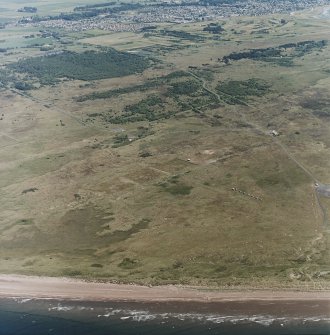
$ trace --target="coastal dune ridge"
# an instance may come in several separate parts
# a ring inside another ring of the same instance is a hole
[[[326,303],[328,307],[328,311],[330,314],[330,291],[272,290],[217,290],[205,287],[175,286],[171,285],[151,287],[131,284],[119,284],[91,281],[61,277],[47,277],[16,275],[0,275],[0,298],[14,298],[53,299],[80,300],[87,301],[126,301],[157,302],[166,301],[199,302],[252,301],[258,300],[263,301],[322,301]]]

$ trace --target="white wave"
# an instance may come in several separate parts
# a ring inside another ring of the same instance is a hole
[[[74,309],[74,306],[63,306],[59,304],[57,306],[51,307],[48,308],[48,311],[70,311]]]
[[[247,320],[255,323],[260,324],[264,326],[269,326],[273,324],[276,319],[276,318],[264,316],[254,316],[247,319]]]
[[[132,310],[128,312],[133,321],[142,322],[148,321],[156,319],[156,318],[160,316],[158,314],[154,314],[150,313],[147,311],[142,311]]]
[[[104,314],[100,314],[97,316],[98,318],[102,317],[106,317],[107,318],[111,316],[113,316],[122,312],[122,310],[118,309],[114,309],[116,310],[110,310],[108,313]]]
[[[124,309],[118,309],[106,308],[104,314],[98,314],[97,317],[100,318],[118,317],[122,320],[127,320],[137,322],[148,322],[157,319],[161,322],[168,322],[169,319],[175,319],[183,322],[188,321],[193,322],[218,324],[225,323],[238,324],[253,323],[268,327],[275,323],[283,327],[288,324],[293,323],[330,322],[330,317],[276,317],[273,315],[262,314],[254,315],[224,315],[214,313],[210,314],[206,313],[156,313],[146,310]],[[64,306],[56,306],[57,310],[63,310]]]
[[[320,322],[329,323],[330,325],[330,318],[328,317],[306,317],[302,319],[303,321],[304,323],[313,322]],[[301,320],[301,319],[297,318],[298,321]]]
[[[125,316],[120,318],[122,320],[126,320],[132,318],[129,316]]]
[[[206,319],[206,321],[218,324],[222,323],[226,321],[226,317],[208,316],[210,317],[206,317],[205,321]]]
[[[141,322],[149,321],[153,320],[157,318],[157,316],[152,314],[139,314],[141,315],[136,315],[132,316],[132,319],[135,321],[139,322],[143,321]]]
[[[26,303],[32,300],[31,298],[27,298],[25,299],[14,299],[16,302],[21,304]]]

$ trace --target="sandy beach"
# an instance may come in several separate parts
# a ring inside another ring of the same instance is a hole
[[[92,282],[75,279],[51,277],[45,277],[14,275],[0,275],[0,297],[5,298],[13,297],[24,298],[49,299],[81,300],[86,301],[143,301],[147,302],[170,301],[199,302],[251,301],[257,300],[274,301],[322,301],[329,304],[329,312],[330,310],[330,291],[313,291],[309,292],[297,291],[257,290],[259,291],[223,291],[209,290],[202,288],[171,286],[163,286],[151,287],[132,285]]]

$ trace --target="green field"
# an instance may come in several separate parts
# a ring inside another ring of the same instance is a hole
[[[222,19],[210,26],[205,22],[179,24],[162,23],[150,32],[69,31],[55,28],[45,37],[33,26],[22,27],[8,26],[0,31],[0,82],[0,198],[0,272],[88,278],[157,285],[170,283],[213,286],[225,288],[275,288],[330,289],[329,223],[330,199],[316,197],[315,181],[330,185],[330,111],[329,21],[318,16],[316,11],[299,12],[294,15],[276,15]],[[51,1],[37,1],[28,4],[39,7],[42,15],[55,15],[92,1],[63,1],[63,8]],[[0,1],[2,21],[21,16],[16,10],[22,7],[22,1]],[[207,29],[219,25],[224,28],[217,36]],[[287,24],[279,24],[284,16]]]
[[[6,20],[8,19],[26,16],[28,15],[25,13],[20,13],[16,11],[24,6],[37,7],[38,9],[38,14],[43,15],[55,15],[64,12],[70,11],[74,9],[74,7],[89,4],[98,3],[101,1],[93,0],[80,0],[78,1],[74,0],[60,1],[46,0],[30,1],[27,3],[23,0],[16,0],[10,1],[4,0],[0,0],[1,13],[0,17]]]

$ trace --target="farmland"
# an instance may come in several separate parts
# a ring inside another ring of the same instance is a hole
[[[22,5],[14,1],[9,5],[0,0],[2,21],[10,23],[0,30],[0,192],[1,200],[0,223],[0,272],[85,278],[156,285],[163,284],[205,285],[226,288],[287,288],[324,289],[330,287],[329,221],[330,199],[316,192],[315,183],[330,184],[330,115],[329,18],[323,15],[325,7],[307,8],[303,11],[220,17],[208,21],[168,22],[143,22],[142,26],[133,31],[94,29],[78,30],[52,26],[56,20],[35,23],[17,23],[26,13],[16,12]],[[62,8],[47,0],[37,5],[40,16],[58,15],[62,12],[72,13],[74,7],[92,3],[87,1],[66,1]],[[126,25],[136,24],[128,11]]]

